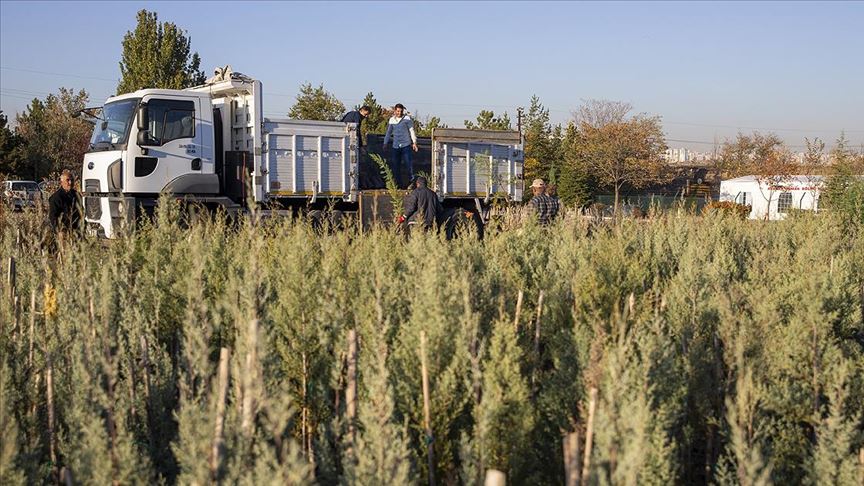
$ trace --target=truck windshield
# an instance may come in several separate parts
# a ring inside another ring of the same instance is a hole
[[[90,142],[90,151],[104,151],[118,149],[117,145],[125,144],[127,140],[132,119],[139,101],[138,99],[129,99],[120,101],[109,103],[103,107],[101,120],[97,120],[94,129]]]

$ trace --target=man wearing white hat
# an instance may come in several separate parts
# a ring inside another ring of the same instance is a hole
[[[535,179],[531,185],[533,196],[529,203],[531,207],[537,215],[539,223],[544,226],[550,224],[558,214],[560,207],[559,200],[546,194],[546,183],[541,179]]]

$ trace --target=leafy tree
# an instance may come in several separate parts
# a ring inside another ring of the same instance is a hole
[[[88,147],[92,126],[87,122],[71,116],[85,107],[89,96],[85,90],[76,91],[61,87],[58,94],[51,94],[43,101],[34,99],[25,111],[16,115],[17,130],[21,143],[15,150],[16,167],[17,173],[38,179],[65,168],[74,169],[79,168]]]
[[[369,106],[370,112],[363,124],[364,126],[363,132],[364,136],[369,133],[376,134],[385,134],[389,115],[389,111],[380,105],[372,92],[368,92],[362,103],[355,106],[354,110],[358,110],[363,106]]]
[[[612,188],[614,192],[614,207],[617,214],[621,189],[626,185],[633,188],[638,188],[663,180],[665,167],[660,156],[666,148],[663,132],[659,117],[643,115],[627,116],[633,107],[626,103],[601,100],[591,100],[584,103],[575,115],[579,127],[573,144],[574,158],[603,185]]]
[[[200,69],[201,60],[197,52],[191,52],[191,40],[184,31],[172,22],[159,23],[157,13],[140,10],[137,14],[137,24],[134,31],[127,31],[122,42],[122,55],[120,63],[121,78],[116,93],[121,94],[147,88],[180,89],[201,84],[206,80],[204,74]]]
[[[20,144],[20,139],[15,132],[8,127],[8,117],[0,111],[0,174],[8,174],[13,172],[15,166],[14,155],[15,148]]]
[[[792,178],[797,169],[790,153],[778,136],[772,133],[765,135],[755,131],[752,135],[744,135],[739,133],[735,141],[726,141],[723,145],[721,152],[721,163],[727,173],[738,175],[753,175],[759,183],[759,192],[766,201],[770,205],[775,193]],[[767,211],[764,217],[768,218]]]
[[[842,133],[830,155],[832,162],[832,171],[825,182],[824,189],[820,202],[824,207],[838,210],[850,222],[855,221],[864,224],[864,178],[864,154],[856,154],[849,146],[846,135]]]
[[[440,118],[435,116],[426,116],[422,122],[418,118],[414,118],[415,131],[419,137],[431,137],[433,129],[438,128],[447,128],[447,125],[442,123]]]
[[[311,83],[306,83],[300,86],[300,93],[297,95],[295,104],[291,108],[288,114],[291,119],[310,120],[332,121],[340,119],[345,110],[345,106],[331,93],[325,90],[322,83],[317,87],[313,87]]]
[[[466,128],[474,130],[512,130],[510,118],[505,111],[502,116],[496,117],[494,111],[486,110],[481,110],[476,119],[476,123],[469,120],[465,120],[464,124]]]

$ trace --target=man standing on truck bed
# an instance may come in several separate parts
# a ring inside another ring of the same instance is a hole
[[[394,115],[389,119],[383,143],[384,150],[392,137],[392,161],[395,165],[397,170],[396,179],[399,186],[408,185],[404,182],[413,180],[412,149],[415,153],[418,149],[417,144],[417,140],[412,119],[405,114],[405,107],[401,103],[397,103],[394,108]]]
[[[342,117],[341,122],[350,123],[355,123],[357,126],[357,132],[358,146],[362,151],[365,147],[365,144],[362,133],[362,123],[369,115],[371,111],[369,106],[364,105],[358,110],[351,111],[347,113]]]
[[[415,184],[416,188],[407,197],[405,202],[404,215],[400,216],[399,223],[404,223],[417,213],[421,219],[418,222],[424,230],[429,230],[434,228],[442,211],[442,207],[436,193],[427,187],[427,181],[425,177],[421,176],[416,179]]]

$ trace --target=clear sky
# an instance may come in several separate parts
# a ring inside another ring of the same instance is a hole
[[[383,104],[404,103],[413,113],[437,115],[453,127],[485,108],[507,112],[515,119],[515,106],[526,106],[534,93],[550,110],[554,122],[566,122],[582,99],[599,98],[631,102],[636,111],[662,115],[670,145],[708,151],[711,145],[678,141],[709,142],[756,128],[777,133],[798,151],[806,135],[832,142],[843,129],[854,144],[864,144],[864,2],[666,3],[378,2],[315,3],[214,1],[210,2],[1,2],[0,7],[0,109],[10,115],[22,110],[34,96],[42,97],[62,86],[87,89],[96,105],[113,93],[117,83],[122,36],[135,27],[135,12],[144,7],[187,30],[209,76],[215,66],[227,64],[264,82],[266,114],[284,117],[301,82],[321,83],[350,107],[371,90]]]

